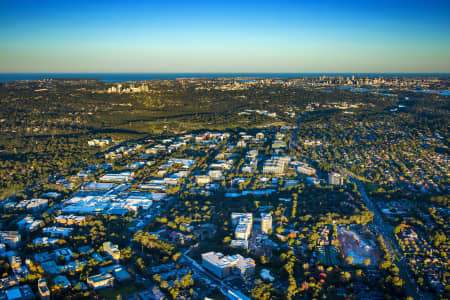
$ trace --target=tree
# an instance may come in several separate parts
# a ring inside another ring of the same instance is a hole
[[[362,277],[362,273],[363,274],[361,269],[359,269],[355,271],[356,276],[361,277]]]
[[[381,262],[380,265],[380,269],[384,270],[388,270],[391,266],[392,264],[389,260],[385,260]]]
[[[254,288],[251,293],[252,298],[254,299],[258,299],[267,300],[271,299],[271,294],[273,290],[272,284],[270,283],[264,283],[260,280],[258,280]]]
[[[267,259],[265,255],[262,255],[260,258],[261,265],[262,263],[263,265],[267,263]]]
[[[400,277],[396,276],[395,276],[392,281],[394,285],[395,286],[400,288],[402,287],[404,283],[402,279]]]
[[[155,280],[157,282],[161,282],[161,276],[158,274],[154,274],[153,276],[153,280]]]
[[[162,281],[160,287],[164,289],[167,289],[168,287],[168,282],[166,281]]]
[[[346,283],[350,280],[351,276],[352,275],[348,272],[341,272],[340,276],[340,280],[344,283]]]
[[[287,291],[287,297],[288,299],[292,299],[293,295],[294,297],[297,291],[297,286],[295,278],[293,276],[289,276],[289,285]]]
[[[182,254],[179,252],[175,253],[172,257],[173,261],[176,262],[181,258]]]
[[[191,276],[190,274],[186,274],[180,279],[179,284],[180,288],[182,289],[186,289],[194,285],[194,281]]]
[[[352,256],[347,256],[346,259],[345,258],[347,264],[352,264],[354,259]]]

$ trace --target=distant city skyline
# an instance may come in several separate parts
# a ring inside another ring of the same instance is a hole
[[[219,4],[212,1],[171,1],[167,3],[156,1],[42,1],[18,1],[0,1],[0,72],[40,72],[63,73],[106,72],[175,73],[230,72],[255,73],[259,72],[342,73],[450,73],[450,1],[444,1],[258,1],[229,1]]]

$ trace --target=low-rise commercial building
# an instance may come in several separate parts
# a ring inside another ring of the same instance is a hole
[[[95,138],[88,141],[88,146],[95,147],[95,146],[99,147],[103,147],[112,143],[112,140],[109,138],[104,139],[102,138]]]
[[[55,221],[58,223],[66,225],[78,225],[80,226],[85,225],[85,220],[87,219],[83,216],[67,215],[61,215],[57,217],[56,216]]]
[[[51,235],[63,237],[66,237],[70,235],[73,230],[72,228],[60,227],[52,226],[54,227],[49,227],[43,228],[43,232],[48,234]]]
[[[87,283],[91,288],[95,289],[99,289],[103,288],[112,287],[114,286],[114,278],[111,274],[107,273],[105,274],[100,274],[91,276],[87,278]]]
[[[39,226],[44,222],[41,220],[35,220],[34,217],[27,217],[21,220],[22,221],[17,222],[17,225],[19,229],[29,231],[33,231],[41,227]]]
[[[30,210],[36,212],[44,209],[48,207],[48,200],[46,199],[30,199],[26,207],[27,210]]]
[[[245,258],[238,254],[230,256],[225,256],[221,253],[212,252],[202,253],[202,265],[207,269],[220,278],[224,278],[233,274],[238,274],[244,277],[249,276],[253,274],[255,269],[255,261],[250,258]]]
[[[0,243],[6,244],[7,245],[11,248],[13,249],[17,248],[20,244],[21,240],[21,236],[19,232],[17,231],[0,231]]]
[[[222,180],[224,178],[223,173],[221,170],[210,170],[208,173],[208,174],[211,179],[211,180],[215,181]]]
[[[306,164],[299,164],[296,169],[299,174],[309,175],[310,176],[316,174],[316,170],[314,168],[310,167]]]
[[[248,241],[246,240],[241,239],[237,240],[231,240],[230,245],[234,247],[241,248],[243,248],[247,249],[248,247]]]
[[[107,174],[103,175],[100,179],[100,181],[111,182],[127,182],[132,180],[134,176],[134,172],[125,171],[117,174]]]
[[[286,166],[289,162],[291,157],[275,156],[265,161],[263,165],[263,174],[273,174],[278,175],[283,174],[284,171]]]
[[[53,280],[55,286],[58,286],[64,289],[70,288],[71,284],[67,277],[63,275],[57,275]]]
[[[103,243],[103,250],[112,258],[117,261],[120,259],[120,251],[118,247],[118,245],[115,245],[108,241]]]
[[[38,282],[38,293],[39,299],[44,300],[50,300],[50,298],[51,294],[46,281],[44,278],[40,278]]]
[[[24,286],[19,286],[8,289],[5,293],[6,295],[6,299],[11,300],[30,300],[35,299],[35,296],[30,286],[28,285],[22,285]]]
[[[195,176],[196,183],[200,185],[203,184],[209,184],[211,181],[211,177],[207,175],[197,175],[199,176]]]

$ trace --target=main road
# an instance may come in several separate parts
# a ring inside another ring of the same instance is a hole
[[[351,177],[348,173],[344,171],[349,179],[351,181],[355,183],[362,198],[365,204],[374,215],[373,222],[374,227],[378,234],[382,236],[389,251],[394,254],[394,262],[398,268],[400,276],[405,283],[405,289],[408,295],[414,299],[418,300],[423,298],[417,284],[410,274],[409,271],[409,267],[405,260],[394,236],[392,226],[386,223],[378,209],[368,196],[363,186],[358,179]]]

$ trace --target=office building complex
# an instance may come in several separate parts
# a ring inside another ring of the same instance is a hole
[[[244,277],[249,276],[253,274],[255,269],[255,261],[250,258],[245,258],[238,254],[230,256],[225,256],[221,253],[213,252],[210,252],[202,254],[202,265],[207,269],[220,278],[224,278],[229,276],[233,274],[238,274]]]
[[[114,286],[114,278],[111,274],[107,273],[105,274],[100,274],[88,277],[87,282],[90,287],[94,289],[99,289],[103,288],[112,287]]]
[[[289,162],[290,161],[290,157],[285,157],[275,156],[265,161],[263,165],[263,174],[267,175],[269,174],[273,174],[278,175],[283,174],[284,171],[286,166]]]

